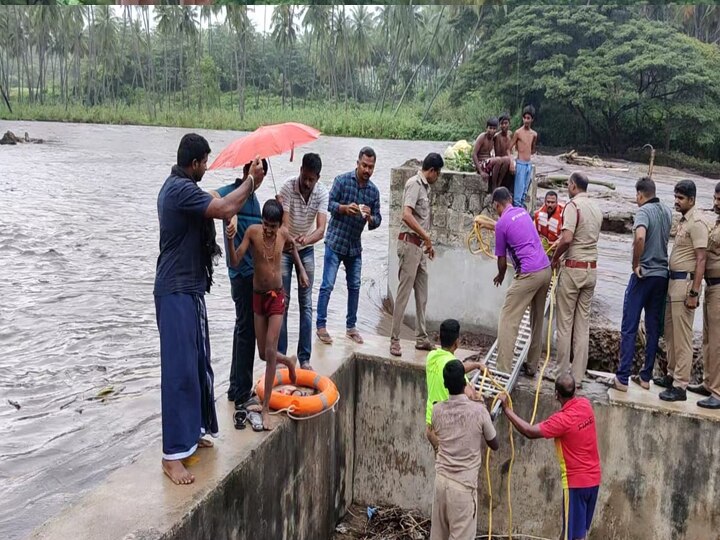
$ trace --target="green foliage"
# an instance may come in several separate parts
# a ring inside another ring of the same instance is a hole
[[[567,122],[577,131],[578,122],[584,125],[587,136],[574,144],[590,142],[612,153],[647,143],[666,149],[672,147],[713,159],[720,157],[720,85],[720,50],[685,35],[667,24],[648,20],[627,9],[615,7],[548,8],[535,6],[518,8],[509,14],[506,22],[483,45],[463,68],[453,98],[460,103],[478,86],[514,111],[519,111],[524,104],[533,103],[538,110],[537,129],[543,144],[558,145],[569,143],[559,126]]]

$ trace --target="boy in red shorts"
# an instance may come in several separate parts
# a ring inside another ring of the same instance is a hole
[[[238,249],[232,249],[234,232],[226,229],[227,247],[231,265],[236,268],[248,249],[252,247],[254,264],[253,285],[253,301],[254,325],[260,358],[266,362],[264,401],[262,411],[263,429],[271,430],[269,419],[269,403],[274,381],[277,361],[287,366],[290,374],[290,379],[294,384],[296,380],[295,372],[296,356],[288,357],[278,352],[278,340],[286,308],[285,296],[282,284],[282,273],[281,269],[282,253],[286,245],[290,245],[301,286],[307,287],[310,282],[299,257],[297,249],[288,230],[282,227],[283,209],[277,200],[268,200],[264,205],[262,211],[262,224],[249,226]]]

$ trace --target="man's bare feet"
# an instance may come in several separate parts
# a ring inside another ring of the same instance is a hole
[[[262,414],[261,412],[263,426],[263,430],[266,431],[272,431],[273,427],[270,423],[270,417],[269,410],[263,409]]]
[[[296,384],[297,380],[296,371],[297,359],[297,355],[287,357],[289,361],[288,366],[290,380],[292,384]]]
[[[198,439],[198,448],[210,448],[214,447],[214,443],[211,440],[207,439],[201,437],[201,438]]]
[[[168,460],[162,459],[162,468],[164,473],[177,485],[187,485],[193,483],[196,478],[188,471],[180,460]]]
[[[301,363],[301,369],[305,370],[314,371],[313,367],[312,366],[309,362],[303,362],[305,363]]]

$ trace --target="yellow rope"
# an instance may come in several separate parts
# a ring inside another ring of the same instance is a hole
[[[468,248],[472,254],[482,253],[489,257],[496,258],[490,249],[490,243],[481,232],[485,230],[494,232],[495,221],[488,216],[480,215],[475,218],[473,228],[467,239]],[[542,379],[550,358],[552,331],[555,302],[555,293],[557,282],[557,273],[553,271],[550,289],[550,305],[548,329],[546,347],[546,357],[538,377],[535,393],[533,412],[530,424],[534,424],[538,406]],[[512,540],[512,527],[513,519],[511,493],[512,468],[515,458],[514,432],[512,423],[508,422],[511,454],[506,485],[508,504],[508,534],[495,538],[508,538]],[[492,507],[493,503],[492,484],[490,474],[490,447],[486,451],[485,468],[489,501],[488,514],[488,535],[482,537],[492,540]],[[513,409],[511,397],[505,386],[497,382],[491,375],[486,367],[483,371],[480,387],[481,391],[487,379],[500,391],[493,399],[489,410],[493,409],[501,393],[506,393],[508,400],[508,408]],[[546,239],[542,238],[546,254],[552,250],[552,245]],[[477,244],[478,248],[473,250],[473,241]]]
[[[474,220],[473,227],[466,240],[469,251],[474,255],[482,253],[490,258],[496,258],[492,250],[490,242],[483,233],[483,231],[489,231],[490,236],[494,230],[496,221],[490,217],[485,215],[477,215]]]

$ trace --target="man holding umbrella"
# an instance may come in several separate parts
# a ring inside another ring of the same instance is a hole
[[[251,253],[246,253],[238,267],[233,268],[228,264],[231,283],[231,292],[236,309],[236,320],[233,343],[232,361],[228,399],[235,402],[236,414],[236,427],[244,427],[245,417],[256,431],[262,431],[261,406],[253,394],[253,370],[255,351],[254,317],[252,307],[254,265]],[[234,141],[221,152],[211,165],[211,169],[244,167],[243,178],[210,194],[217,196],[223,196],[242,188],[248,175],[248,163],[256,156],[267,158],[293,151],[296,147],[317,139],[320,134],[318,130],[300,123],[288,123],[261,126],[253,132]],[[259,201],[253,193],[231,222],[230,227],[235,229],[234,242],[237,249],[248,227],[262,222]],[[262,158],[262,166],[253,174],[256,191],[269,169],[269,160]],[[242,413],[247,412],[246,418]]]

